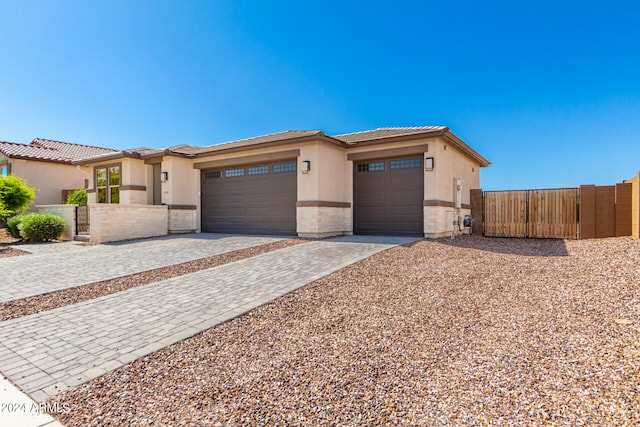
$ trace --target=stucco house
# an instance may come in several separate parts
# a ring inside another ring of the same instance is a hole
[[[470,189],[479,187],[480,168],[488,166],[489,162],[444,126],[385,128],[332,136],[319,131],[289,131],[204,147],[180,145],[160,150],[144,148],[105,153],[73,162],[83,168],[89,176],[89,203],[130,205],[129,215],[138,215],[136,226],[142,227],[155,210],[143,207],[164,207],[168,223],[164,228],[170,232],[190,231],[295,235],[314,238],[345,234],[415,235],[435,238],[450,235],[454,221],[470,213]]]
[[[69,190],[85,188],[89,176],[86,171],[71,163],[75,160],[116,151],[114,150],[46,139],[36,138],[28,144],[9,142],[0,142],[0,175],[14,174],[26,180],[28,185],[37,189],[35,204],[44,205],[63,203],[62,190]]]

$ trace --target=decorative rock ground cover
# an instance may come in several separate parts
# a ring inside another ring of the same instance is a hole
[[[55,416],[67,426],[138,425],[506,425],[640,425],[640,242],[627,238],[578,241],[491,239],[474,236],[448,241],[426,241],[385,251],[330,275],[233,320],[132,363],[53,398],[48,402],[66,410]]]

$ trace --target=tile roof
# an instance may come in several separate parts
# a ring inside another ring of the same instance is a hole
[[[228,149],[262,144],[272,142],[284,141],[294,139],[315,136],[328,137],[322,131],[316,130],[290,130],[281,132],[245,139],[227,142],[210,146],[200,148],[196,150],[195,154],[199,154]]]
[[[385,127],[372,130],[358,132],[345,134],[335,135],[333,137],[347,143],[353,143],[400,136],[436,132],[443,132],[449,129],[445,126],[420,126],[418,127]]]
[[[102,154],[115,152],[115,150],[104,148],[38,138],[36,138],[29,144],[25,144],[10,142],[0,142],[0,153],[10,158],[18,158],[23,159],[48,161],[62,163],[70,163],[75,160]]]

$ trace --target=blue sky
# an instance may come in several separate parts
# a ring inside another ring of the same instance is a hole
[[[38,137],[123,149],[144,146],[159,148],[179,144],[207,145],[292,129],[319,129],[330,135],[389,126],[445,125],[494,164],[482,170],[481,182],[484,189],[551,188],[591,183],[605,186],[632,177],[640,167],[640,1],[544,1],[528,2],[432,1],[356,2],[327,0],[320,2],[282,1],[141,1],[58,1],[0,0],[0,140],[26,143]]]

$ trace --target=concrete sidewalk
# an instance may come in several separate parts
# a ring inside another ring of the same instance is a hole
[[[51,416],[44,412],[45,407],[34,401],[18,389],[8,380],[0,374],[0,426],[23,427],[64,427]]]
[[[90,246],[79,246],[68,243],[61,243],[30,245],[21,245],[16,248],[28,251],[34,246],[34,255],[16,257],[0,258],[0,269],[2,273],[2,283],[0,283],[0,303],[59,290],[83,285],[177,264],[250,247],[274,242],[283,239],[279,237],[250,236],[202,233],[198,234],[177,235],[160,238]]]
[[[383,250],[416,239],[396,238],[345,237],[313,242],[294,246],[228,264],[124,291],[92,300],[0,323],[0,371],[38,402],[102,375],[147,354],[154,352],[228,320],[322,277]]]

